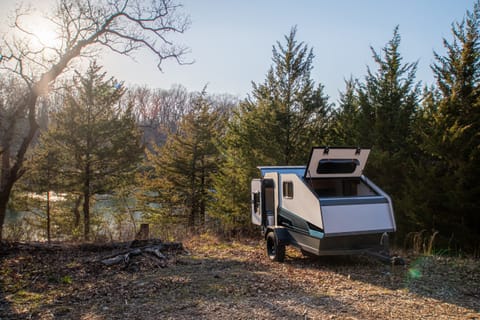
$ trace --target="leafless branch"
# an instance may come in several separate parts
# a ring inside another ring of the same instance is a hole
[[[6,203],[13,185],[23,172],[22,166],[27,149],[37,131],[36,112],[36,103],[39,96],[48,91],[49,86],[70,67],[74,60],[92,55],[93,50],[101,48],[132,57],[137,50],[146,49],[156,56],[158,62],[157,66],[160,71],[162,62],[168,59],[175,59],[179,64],[190,63],[184,60],[188,51],[186,47],[176,45],[172,35],[185,32],[189,25],[189,19],[180,12],[181,6],[174,0],[153,0],[149,2],[141,0],[58,0],[55,10],[43,18],[54,28],[58,35],[58,43],[54,45],[46,43],[34,26],[28,23],[30,9],[20,7],[17,11],[10,32],[0,38],[0,74],[14,75],[18,79],[22,79],[25,85],[25,91],[17,97],[14,107],[18,107],[18,112],[23,113],[28,125],[14,153],[11,147],[15,125],[6,128],[8,132],[2,138],[0,158],[2,162],[0,174],[0,241],[2,237],[1,232],[5,215]],[[40,45],[33,46],[34,41]]]

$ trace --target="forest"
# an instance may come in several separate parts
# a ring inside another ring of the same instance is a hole
[[[152,236],[168,239],[207,232],[228,238],[250,235],[259,232],[250,222],[250,179],[259,176],[258,165],[304,165],[313,146],[357,146],[372,149],[365,174],[392,196],[398,229],[393,239],[397,247],[429,247],[447,254],[480,255],[480,61],[480,2],[468,11],[462,21],[452,21],[451,34],[443,42],[445,54],[435,53],[431,69],[436,83],[428,88],[416,80],[417,61],[405,61],[401,55],[401,27],[393,27],[391,39],[381,48],[371,48],[374,67],[367,68],[364,77],[347,79],[336,104],[325,94],[323,85],[314,81],[312,75],[315,56],[306,39],[298,39],[296,26],[272,46],[271,66],[266,65],[264,82],[254,83],[246,99],[227,94],[209,94],[207,85],[202,92],[189,92],[182,84],[168,89],[124,85],[123,80],[110,77],[96,59],[99,49],[134,57],[137,48],[149,50],[158,60],[158,69],[166,59],[184,63],[186,48],[176,46],[168,37],[173,33],[183,33],[190,23],[175,1],[153,1],[151,10],[142,10],[136,1],[105,2],[61,0],[49,18],[60,30],[58,46],[48,45],[35,48],[28,39],[38,38],[20,19],[26,12],[17,12],[13,32],[0,40],[0,240],[45,241],[108,241],[133,239],[143,224],[148,222]]]

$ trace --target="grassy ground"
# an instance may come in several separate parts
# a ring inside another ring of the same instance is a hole
[[[112,250],[74,246],[26,249],[4,247],[0,257],[0,319],[238,319],[464,319],[480,319],[480,261],[439,257],[420,257],[409,259],[406,266],[389,266],[369,257],[328,257],[317,259],[303,257],[296,249],[288,248],[285,263],[269,262],[264,252],[264,243],[259,240],[224,242],[212,237],[202,236],[183,243],[190,254],[170,255],[167,267],[161,268],[152,260],[145,258],[129,265],[104,266],[98,261],[112,254]]]

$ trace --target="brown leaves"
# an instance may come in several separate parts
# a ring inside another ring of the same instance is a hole
[[[226,242],[210,237],[196,237],[184,243],[193,254],[184,255],[161,251],[170,260],[165,268],[159,268],[149,259],[154,256],[147,252],[131,258],[131,263],[137,262],[138,270],[130,270],[122,265],[106,266],[94,262],[113,255],[125,253],[125,247],[86,248],[72,247],[57,250],[9,251],[0,260],[1,267],[0,318],[16,318],[141,319],[173,318],[178,319],[204,318],[253,319],[390,319],[394,318],[411,319],[434,317],[441,319],[480,318],[480,300],[478,296],[480,265],[478,261],[429,257],[412,262],[407,267],[383,265],[376,260],[365,257],[342,257],[304,258],[297,249],[287,248],[286,262],[282,264],[270,262],[266,256],[263,240]],[[409,268],[417,268],[423,275],[419,278],[410,278]]]

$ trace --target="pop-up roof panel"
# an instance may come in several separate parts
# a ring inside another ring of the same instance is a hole
[[[309,159],[304,175],[305,178],[323,178],[346,177],[357,177],[361,176],[369,155],[371,149],[351,148],[340,148],[318,147],[313,147]]]

